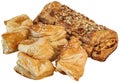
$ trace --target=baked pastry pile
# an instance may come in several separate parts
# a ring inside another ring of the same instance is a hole
[[[27,15],[23,14],[10,19],[3,22],[5,23],[7,32],[3,34],[2,35],[2,39],[3,53],[6,54],[12,53],[19,50],[17,64],[14,68],[15,71],[24,76],[33,79],[40,79],[49,76],[53,75],[54,71],[57,71],[63,74],[67,74],[70,77],[75,80],[79,80],[79,78],[83,75],[84,71],[85,64],[88,57],[90,57],[96,60],[101,61],[105,61],[110,54],[117,48],[118,42],[118,37],[116,32],[107,28],[106,26],[96,24],[93,20],[91,20],[87,17],[71,9],[67,6],[63,5],[56,1],[50,3],[48,3],[33,21]],[[53,66],[53,61],[55,61],[55,65],[56,67]]]
[[[75,11],[69,8],[68,6],[60,4],[59,2],[54,2],[47,4],[40,13],[33,21],[34,24],[41,22],[45,24],[61,25],[64,26],[67,33],[67,39],[70,39],[71,36],[74,36],[79,38],[79,39],[82,43],[82,47],[87,51],[88,55],[89,56],[94,59],[101,61],[105,61],[108,56],[116,49],[118,41],[117,33],[115,31],[111,30],[106,27],[105,26],[96,24],[95,22],[82,14]]]

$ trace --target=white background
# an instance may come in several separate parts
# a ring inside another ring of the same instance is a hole
[[[89,58],[88,59],[85,67],[85,71],[83,76],[78,80],[80,81],[75,81],[71,79],[67,76],[61,74],[57,72],[54,72],[54,75],[40,80],[32,80],[24,77],[16,73],[13,68],[16,64],[17,58],[17,53],[18,52],[7,55],[3,54],[1,43],[0,44],[0,83],[15,83],[19,82],[24,83],[47,83],[53,83],[57,82],[68,83],[120,83],[120,44],[119,44],[117,49],[111,54],[105,62],[100,62],[93,60]],[[104,25],[118,32],[118,36],[120,36],[120,0],[59,0],[62,4],[66,4],[67,5],[73,9],[96,21],[96,23]],[[46,4],[52,1],[53,0],[1,0],[0,3],[0,35],[6,32],[6,28],[4,24],[4,20],[6,20],[21,14],[26,14],[33,20],[36,16],[41,10],[44,6]],[[1,41],[1,36],[0,39]]]

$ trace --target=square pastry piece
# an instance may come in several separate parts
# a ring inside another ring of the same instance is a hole
[[[27,39],[28,37],[29,31],[27,29],[23,28],[18,28],[18,29],[12,32],[9,32],[2,34],[2,40],[3,52],[4,54],[8,54],[14,52],[18,50],[18,44],[23,40]]]
[[[26,53],[21,52],[19,53],[18,54],[18,59],[17,64],[14,68],[15,71],[24,76],[35,80],[43,78],[49,76],[53,75],[54,69],[54,67],[52,63],[48,60],[41,60],[35,59],[26,54]]]
[[[79,78],[83,75],[84,69],[85,64],[88,56],[86,51],[80,46],[80,41],[76,38],[71,38],[71,39],[64,47],[60,55],[58,60],[56,62],[56,70],[62,73],[64,73],[71,77],[72,79],[79,80]]]

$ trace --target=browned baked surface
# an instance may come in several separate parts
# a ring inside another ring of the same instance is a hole
[[[83,75],[84,71],[84,67],[87,59],[88,58],[87,55],[88,57],[87,53],[81,46],[78,38],[73,38],[75,37],[71,38],[69,42],[66,44],[62,50],[58,60],[56,62],[56,70],[63,73],[63,72],[72,78],[72,79],[79,80],[79,78]]]
[[[27,44],[29,43],[25,41],[24,43],[24,41],[19,44],[18,46],[18,50],[27,54],[35,58],[40,59],[44,59],[51,60],[54,54],[54,50],[50,44],[48,40],[47,42],[47,40],[43,38],[39,38],[38,40],[29,44]]]
[[[118,39],[117,34],[115,31],[111,30],[104,26],[96,24],[95,22],[82,14],[75,11],[68,7],[68,6],[60,4],[60,3],[55,1],[46,5],[40,13],[34,20],[33,22],[34,24],[38,24],[40,22],[47,24],[60,25],[64,26],[66,31],[67,31],[67,37],[69,40],[71,36],[74,36],[79,38],[79,39],[82,43],[83,48],[86,50],[90,57],[92,57],[94,59],[101,61],[105,61],[108,56],[116,49],[118,43]]]
[[[24,28],[20,28],[20,29],[15,30],[17,31],[9,32],[2,34],[2,41],[3,53],[8,54],[14,52],[18,50],[18,44],[23,40],[27,39],[28,37],[29,31],[28,30]]]
[[[18,28],[25,28],[26,26],[26,28],[32,25],[33,25],[32,20],[25,14],[21,14],[23,15],[19,15],[12,18],[8,20],[5,20],[4,23],[6,26],[6,28],[7,32],[11,32],[17,29]]]
[[[35,80],[43,78],[52,75],[55,69],[52,63],[55,59],[56,68],[56,72],[57,71],[61,73],[66,74],[76,81],[78,81],[81,76],[83,75],[84,71],[85,64],[88,57],[88,56],[96,60],[101,61],[105,61],[110,54],[115,50],[118,44],[118,37],[116,32],[107,28],[106,26],[96,24],[95,22],[82,14],[78,13],[67,6],[63,5],[58,2],[54,1],[46,5],[38,16],[32,21],[27,15],[23,14],[10,19],[4,22],[6,26],[7,32],[2,35],[3,54],[4,53],[11,53],[17,50],[19,50],[17,64],[14,68],[15,71],[24,76]]]
[[[15,71],[24,76],[35,80],[41,79],[48,76],[53,75],[54,70],[54,66],[53,65],[50,61],[45,59],[43,60],[41,60],[35,59],[31,57],[25,53],[21,52],[19,52],[18,55],[18,59],[17,64],[14,69],[15,69]]]

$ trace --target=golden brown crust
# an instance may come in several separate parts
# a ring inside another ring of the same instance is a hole
[[[6,20],[5,19],[4,24],[7,25],[7,23],[11,21],[16,22],[19,24],[20,24],[25,20],[30,18],[25,14],[23,14],[12,18],[8,20]]]
[[[97,42],[94,47],[93,50],[92,54],[91,55],[92,58],[96,60],[103,61],[105,61],[110,54],[116,49],[118,44],[118,40],[117,33],[111,30],[107,30],[102,33],[101,34],[97,39],[96,42]]]
[[[4,33],[2,36],[2,43],[3,49],[3,53],[7,54],[13,52],[17,51],[18,49],[18,44],[23,40],[27,39],[28,37],[29,31],[26,29],[20,28],[22,29],[16,30],[18,31]]]
[[[40,15],[39,17],[39,15],[35,18],[33,22],[35,23],[33,24],[36,24],[41,21],[46,24],[49,23],[47,24],[51,23],[49,24],[53,24],[57,21],[56,20],[55,18],[50,16],[51,15],[53,15],[54,11],[52,14],[53,9],[55,11],[57,11],[61,5],[59,2],[55,1],[54,2],[47,4],[43,9]],[[47,10],[48,13],[46,13]],[[50,15],[49,16],[49,14],[50,14]],[[45,19],[44,20],[44,18],[45,18]],[[49,19],[46,19],[47,18]]]
[[[6,26],[6,28],[8,32],[12,32],[12,31],[17,29],[18,28],[23,28],[20,26],[23,26],[25,28],[26,25],[26,28],[33,25],[33,23],[31,19],[25,14],[21,14],[23,15],[19,15],[8,20],[4,21],[4,23]]]
[[[34,37],[39,38],[40,37],[41,39],[41,37],[49,41],[51,46],[52,46],[55,52],[54,54],[54,58],[57,57],[57,54],[58,56],[61,48],[58,47],[65,45],[67,43],[66,34],[65,28],[63,26],[55,25],[49,25],[38,22],[40,23],[36,24],[29,28],[30,32],[30,35]]]
[[[48,37],[46,38],[50,41],[56,41],[61,39],[66,38],[66,32],[64,28],[65,27],[54,25],[46,25],[44,29],[42,29],[41,34],[40,36],[43,37]]]
[[[28,28],[30,32],[30,36],[34,37],[35,38],[39,38],[43,29],[45,28],[46,24],[40,23],[39,24],[35,24],[30,27],[28,27]]]
[[[87,57],[88,56],[86,52],[80,45],[80,43],[78,39],[77,38],[73,38],[68,42],[69,43],[65,45],[61,53],[59,58],[56,63],[56,70],[60,72],[63,72],[72,78],[76,80],[80,80],[78,79],[83,75],[85,63],[86,63]]]
[[[63,5],[56,1],[53,1],[45,6],[40,14],[35,18],[33,22],[32,21],[27,15],[23,14],[15,17],[8,20],[4,21],[4,25],[5,24],[7,29],[7,33],[3,34],[2,37],[3,53],[10,53],[19,50],[18,57],[17,65],[14,68],[15,71],[21,75],[36,80],[53,75],[53,73],[55,69],[51,61],[56,60],[56,71],[69,76],[73,79],[78,81],[81,76],[83,75],[84,71],[85,64],[88,56],[96,60],[101,61],[105,61],[110,54],[117,48],[118,42],[118,36],[116,32],[107,28],[107,27],[100,25],[99,25],[92,20],[82,14],[79,13],[65,5]]]
[[[15,66],[14,70],[15,68],[15,71],[24,76],[35,80],[43,78],[48,76],[53,75],[54,69],[54,67],[52,63],[48,60],[41,60],[35,59],[26,54],[22,52],[20,52],[19,54],[18,52],[18,57],[17,66]]]
[[[55,52],[54,55],[53,60],[57,58],[57,55],[58,57],[61,49],[63,49],[58,47],[64,46],[67,42],[66,36],[66,32],[63,26],[55,25],[46,25],[45,27],[41,32],[41,37],[43,37],[49,41],[50,41],[50,44],[53,48]]]
[[[88,52],[89,56],[92,56],[92,58],[100,61],[105,61],[105,60],[115,49],[117,47],[118,41],[117,33],[116,32],[105,27],[106,26],[99,25],[92,20],[80,13],[78,13],[75,11],[69,8],[68,6],[64,5],[63,5],[59,3],[59,6],[55,6],[56,2],[52,2],[48,4],[47,4],[42,11],[35,19],[35,20],[32,22],[36,24],[37,23],[42,22],[46,24],[51,24],[60,25],[64,26],[67,33],[67,37],[68,39],[72,36],[79,37],[79,38],[82,43],[83,48]],[[104,46],[102,48],[105,46],[107,46],[104,42],[107,42],[105,41],[110,41],[109,43],[111,47],[106,49],[101,49],[101,53],[96,55],[98,56],[96,57],[98,58],[94,58],[97,56],[93,56],[95,55],[95,50],[93,49],[96,49],[96,45],[98,48],[101,41],[102,42],[104,43]],[[111,44],[111,40],[112,41],[114,41],[114,45],[113,42]],[[114,33],[114,35],[111,35],[111,33]],[[105,36],[103,37],[106,37],[101,39],[101,37]],[[106,36],[110,35],[109,36],[109,37]]]
[[[39,37],[37,38],[42,37],[49,37],[50,42],[51,41],[58,40],[62,38],[66,38],[66,32],[64,27],[63,26],[55,25],[50,25],[44,24],[39,22],[38,24],[35,24],[27,29],[31,30],[30,31],[30,35],[34,37]],[[56,39],[57,38],[59,39]]]
[[[29,43],[25,41],[24,43],[24,41],[19,44],[18,49],[19,51],[24,52],[33,57],[39,59],[44,59],[51,60],[54,54],[54,50],[50,44],[48,40],[47,42],[47,40],[43,38],[39,38],[37,41],[27,44]]]

